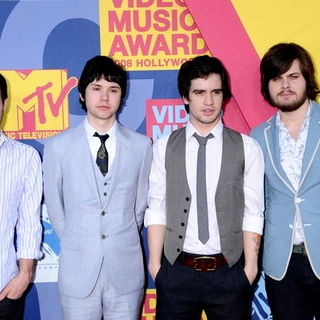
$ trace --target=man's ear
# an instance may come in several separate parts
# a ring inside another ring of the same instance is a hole
[[[189,99],[185,97],[182,97],[183,103],[185,104],[189,104]]]

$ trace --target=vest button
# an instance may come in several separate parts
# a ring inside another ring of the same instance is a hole
[[[107,194],[105,191],[103,195],[106,196]]]
[[[186,213],[189,211],[186,209],[183,210],[185,214]]]
[[[107,182],[105,182],[104,185],[105,187],[107,184]]]
[[[105,216],[106,212],[104,211],[102,211],[101,214],[103,216]]]
[[[185,200],[188,201],[191,199],[188,197],[186,197]]]
[[[101,237],[103,240],[107,238],[108,237],[104,234],[102,234]]]
[[[179,235],[179,239],[182,239],[184,237],[181,235]]]
[[[182,251],[181,250],[180,248],[177,248],[177,251],[178,253]]]
[[[184,224],[182,221],[181,226],[185,226],[185,222]]]

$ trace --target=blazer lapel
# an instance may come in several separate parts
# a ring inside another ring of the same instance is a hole
[[[299,185],[299,188],[301,188],[310,169],[316,155],[319,149],[320,143],[320,112],[319,107],[312,102],[311,105],[311,116],[309,126],[307,139],[303,159],[302,166],[301,177]]]
[[[83,175],[88,181],[88,185],[92,186],[91,190],[94,192],[96,197],[101,205],[101,200],[99,194],[98,187],[93,166],[94,165],[90,149],[86,132],[83,123],[75,128],[74,135],[75,136],[74,143],[72,146],[74,156],[79,166],[78,165],[79,174]]]
[[[280,161],[280,157],[279,134],[279,129],[276,123],[276,115],[269,120],[269,126],[266,127],[264,131],[264,135],[267,148],[267,152],[272,166],[275,172],[280,179],[283,183],[291,192],[296,193],[290,182],[286,174],[281,165]]]

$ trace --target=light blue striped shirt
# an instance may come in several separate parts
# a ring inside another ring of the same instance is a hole
[[[42,180],[41,163],[39,155],[35,149],[30,146],[8,138],[0,130],[0,291],[6,286],[9,281],[17,275],[18,271],[17,260],[21,259],[39,259],[42,255],[40,247],[42,234],[42,229],[40,221],[40,205],[42,194]],[[16,233],[16,246],[14,243],[14,236]]]

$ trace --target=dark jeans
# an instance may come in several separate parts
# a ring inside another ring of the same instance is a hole
[[[245,274],[241,263],[239,262],[231,268],[226,265],[218,268],[214,271],[202,272],[196,271],[190,267],[183,265],[177,260],[173,266],[165,258],[155,280],[157,292],[156,320],[199,320],[204,309],[208,319],[221,320],[244,320],[251,319],[251,290],[249,282]]]
[[[7,298],[4,299],[0,301],[0,320],[22,320],[23,318],[23,312],[24,302],[23,304],[24,299],[22,296],[20,299],[14,300]]]
[[[307,256],[297,253],[293,253],[285,276],[282,280],[278,281],[266,276],[266,290],[270,307],[274,320],[312,320],[314,316],[318,320],[320,320],[320,280],[314,275],[309,262]]]

